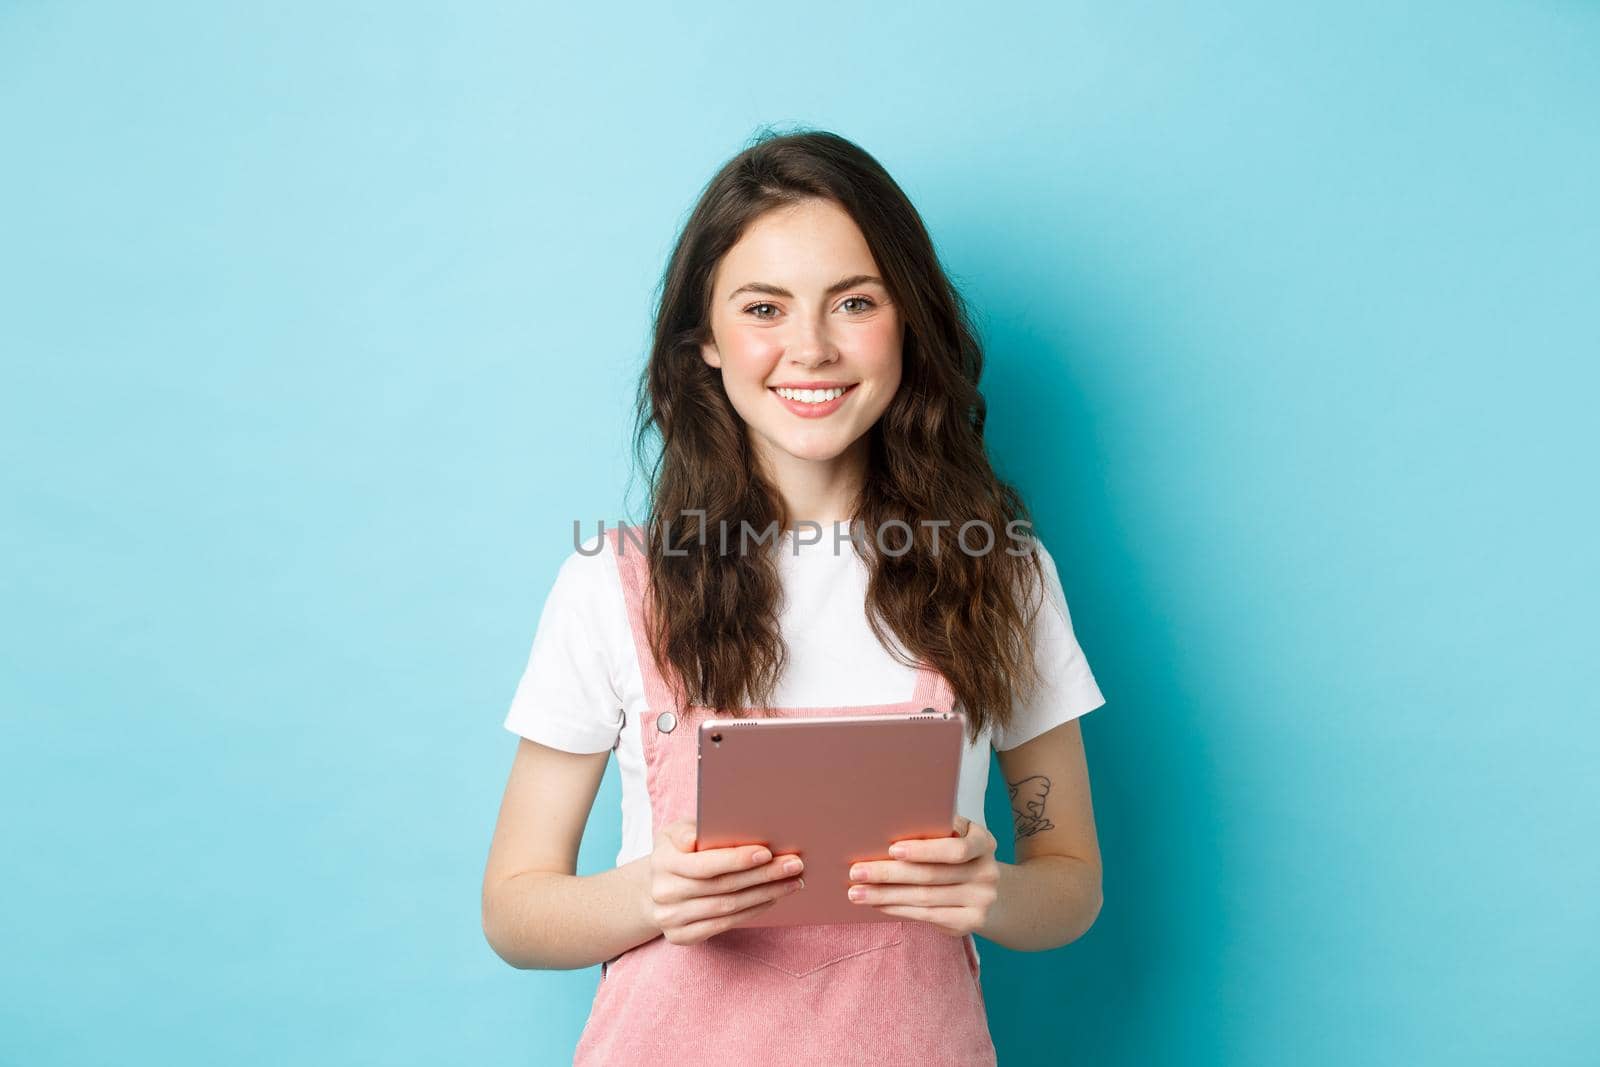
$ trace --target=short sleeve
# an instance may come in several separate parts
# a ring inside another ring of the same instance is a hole
[[[1104,704],[1104,699],[1074,632],[1063,588],[1052,557],[1042,544],[1036,540],[1044,581],[1044,599],[1034,620],[1034,650],[1041,677],[1040,685],[1031,700],[1014,702],[1012,723],[1007,730],[994,726],[991,743],[998,752],[1014,748],[1065,722],[1072,720]]]
[[[595,537],[564,559],[541,610],[528,661],[516,688],[504,724],[506,729],[533,741],[570,752],[597,753],[612,749],[622,726],[622,705],[615,673],[617,626],[626,626],[620,582],[609,547]]]

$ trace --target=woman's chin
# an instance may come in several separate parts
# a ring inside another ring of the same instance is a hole
[[[767,437],[769,447],[780,456],[789,460],[817,463],[826,463],[841,459],[849,450],[853,440],[843,440],[840,435],[830,434]]]

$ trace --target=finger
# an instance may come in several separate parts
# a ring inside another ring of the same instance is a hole
[[[769,862],[773,856],[765,846],[754,845],[707,849],[686,853],[680,852],[670,855],[665,866],[672,873],[685,877],[703,880],[733,872],[746,870]]]
[[[962,862],[990,853],[998,844],[986,828],[963,817],[958,817],[961,821],[951,837],[927,839],[904,839],[893,843],[889,851],[893,857],[921,862]]]
[[[763,902],[776,900],[803,888],[803,878],[798,877],[771,883],[767,883],[730,893],[697,897],[681,903],[677,916],[680,925],[735,913]]]
[[[970,860],[992,852],[995,844],[994,840],[984,827],[977,825],[963,817],[959,836],[953,839],[960,844],[962,860]]]
[[[907,839],[895,842],[890,849],[890,854],[898,859],[922,863],[961,863],[973,857],[968,854],[971,837],[948,837],[931,839]]]
[[[938,884],[934,885],[858,884],[850,887],[847,894],[851,901],[863,905],[893,904],[926,907],[958,907],[970,905],[972,901],[965,885]]]
[[[724,893],[799,875],[803,872],[804,866],[800,858],[793,854],[783,854],[762,865],[704,879],[695,878],[669,873],[663,876],[664,880],[657,892],[656,899],[661,903],[675,902],[692,898]],[[793,870],[789,869],[789,864],[795,864]]]
[[[771,861],[771,853],[762,846],[733,846],[685,853],[681,852],[669,853],[664,866],[669,872],[687,878],[703,880],[733,872],[747,870]]]
[[[694,821],[686,819],[681,819],[669,823],[659,828],[654,834],[654,851],[664,856],[672,852],[693,852],[696,839],[696,831]]]
[[[663,867],[672,873],[694,878],[707,878],[768,862],[773,856],[765,846],[757,845],[695,850],[697,840],[696,825],[693,819],[681,819],[665,825],[658,834],[658,842],[663,838],[673,847],[665,852]]]
[[[850,868],[849,877],[853,882],[895,883],[906,884],[948,884],[965,882],[971,879],[971,868],[970,864],[926,863],[898,860],[861,861]]]
[[[680,819],[664,825],[657,835],[658,840],[664,836],[673,845],[681,851],[688,851],[693,850],[696,836],[696,825],[693,819]]]
[[[769,909],[777,901],[769,900],[733,914],[694,922],[682,927],[674,937],[678,943],[697,943],[747,921],[751,918]]]
[[[965,907],[925,907],[910,905],[881,905],[874,909],[887,916],[902,919],[926,922],[953,936],[964,936],[964,924],[971,920]]]

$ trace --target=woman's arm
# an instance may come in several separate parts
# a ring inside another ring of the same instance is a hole
[[[578,847],[610,752],[573,754],[524,739],[520,741],[504,794],[484,876],[482,899],[482,927],[490,946],[504,961],[520,969],[574,969],[598,964],[662,933],[652,922],[649,891],[650,855],[594,875],[575,876]]]
[[[1058,947],[1081,937],[1094,923],[1102,904],[1101,860],[1094,820],[1089,780],[1079,722],[1074,718],[1017,747],[997,753],[1000,768],[1010,790],[1016,837],[1016,864],[1000,863],[997,895],[978,934],[1008,948],[1032,952]]]

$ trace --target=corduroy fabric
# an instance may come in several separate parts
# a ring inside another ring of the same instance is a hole
[[[925,923],[914,921],[735,928],[694,945],[675,945],[658,936],[605,963],[573,1063],[605,1067],[776,1064],[966,1067],[996,1063],[979,980],[979,964],[971,935],[953,937]],[[647,562],[634,539],[624,548],[621,530],[610,530],[648,702],[641,721],[654,829],[695,814],[695,730],[689,721],[663,732],[657,721],[671,706],[669,691],[649,652],[646,636]],[[924,664],[912,697],[904,702],[838,707],[784,707],[784,715],[840,715],[952,709],[953,695],[945,678]]]

